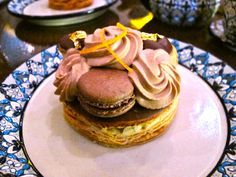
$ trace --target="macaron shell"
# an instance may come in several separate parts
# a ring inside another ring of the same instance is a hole
[[[80,101],[87,100],[87,102],[92,102],[100,104],[109,104],[113,105],[126,99],[131,97],[133,94],[134,88],[131,81],[129,79],[126,71],[124,71],[113,69],[98,68],[94,68],[89,71],[80,77],[79,82],[78,81],[79,97],[83,98],[84,99]]]

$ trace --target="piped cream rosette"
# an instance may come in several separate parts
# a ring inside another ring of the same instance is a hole
[[[180,77],[175,68],[171,63],[171,59],[168,53],[161,49],[155,50],[148,49],[141,51],[135,61],[133,62],[132,67],[133,71],[129,73],[129,76],[132,80],[136,88],[136,99],[139,104],[144,107],[150,109],[159,109],[163,108],[167,106],[179,95],[180,89]]]
[[[134,30],[130,28],[125,28],[114,26],[110,26],[102,29],[97,29],[94,33],[87,36],[84,41],[85,45],[84,49],[81,52],[82,55],[87,58],[88,65],[95,67],[105,66],[111,68],[121,69],[125,69],[117,60],[114,55],[117,55],[127,66],[131,65],[136,57],[143,47],[143,43],[141,37],[141,32]],[[106,44],[105,46],[100,48],[95,48],[102,44]],[[119,40],[113,40],[117,38]],[[90,50],[94,48],[96,50]],[[110,51],[107,49],[110,48]],[[89,49],[89,52],[86,51]],[[119,36],[124,35],[121,37]]]
[[[81,76],[82,75],[88,71],[89,71],[90,67],[87,63],[85,58],[81,56],[78,50],[74,49],[69,49],[64,57],[63,61],[62,62],[57,70],[55,75],[56,79],[55,78],[54,84],[57,88],[56,89],[55,94],[60,95],[60,101],[64,102],[68,101],[72,101],[76,98],[78,94],[76,93],[78,92],[77,83]]]

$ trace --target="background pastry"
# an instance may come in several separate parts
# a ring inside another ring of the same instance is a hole
[[[94,0],[49,0],[49,8],[55,9],[58,10],[67,10],[80,9],[91,5],[93,1]]]

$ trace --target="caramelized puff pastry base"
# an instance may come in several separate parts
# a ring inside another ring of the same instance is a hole
[[[170,105],[153,114],[146,117],[141,121],[130,121],[133,123],[127,122],[127,126],[122,122],[120,126],[118,121],[113,126],[111,121],[107,124],[101,121],[101,124],[99,124],[99,120],[97,118],[92,121],[91,117],[89,118],[87,114],[82,111],[77,109],[75,110],[73,106],[65,103],[64,106],[64,117],[71,127],[75,130],[89,139],[99,144],[106,146],[115,148],[116,147],[127,147],[139,144],[142,144],[147,142],[162,134],[169,126],[173,119],[176,113],[178,105],[178,98],[177,96]],[[123,130],[127,127],[134,126],[139,126],[144,127],[138,132],[131,135],[121,135]],[[101,130],[106,129],[110,128],[118,128],[120,131],[120,133],[114,135]],[[146,129],[145,126],[151,123],[151,121],[153,125]]]

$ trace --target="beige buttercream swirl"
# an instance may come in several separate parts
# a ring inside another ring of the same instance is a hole
[[[180,77],[174,66],[170,62],[170,57],[168,53],[161,49],[155,50],[150,49],[146,49],[139,53],[139,55],[133,63],[132,65],[133,71],[129,73],[129,76],[133,82],[136,88],[136,99],[139,104],[144,107],[150,109],[158,109],[163,108],[169,105],[174,99],[174,98],[178,96],[180,91]]]
[[[78,89],[77,87],[77,83],[81,75],[82,75],[88,71],[89,71],[90,67],[87,63],[85,58],[80,55],[78,50],[74,49],[69,49],[66,53],[60,65],[55,74],[56,78],[54,82],[54,84],[57,88],[55,92],[55,94],[60,95],[60,101],[64,102],[67,101],[73,101],[77,96]]]
[[[131,65],[134,60],[139,52],[143,49],[143,42],[141,38],[141,32],[128,28],[127,27],[128,34],[120,40],[110,45],[111,49],[119,56],[119,58],[123,60],[128,66]],[[90,52],[90,53],[82,55],[87,59],[88,64],[93,67],[104,66],[119,69],[124,69],[124,67],[118,62],[116,60],[114,56],[108,52],[106,48],[102,48]],[[92,34],[88,35],[85,39],[85,45],[84,49],[95,46],[102,43],[100,36],[101,30],[103,29],[98,29]],[[109,26],[105,28],[104,27],[104,31],[105,41],[108,40],[112,39],[119,35],[122,31],[121,29],[116,26]]]

